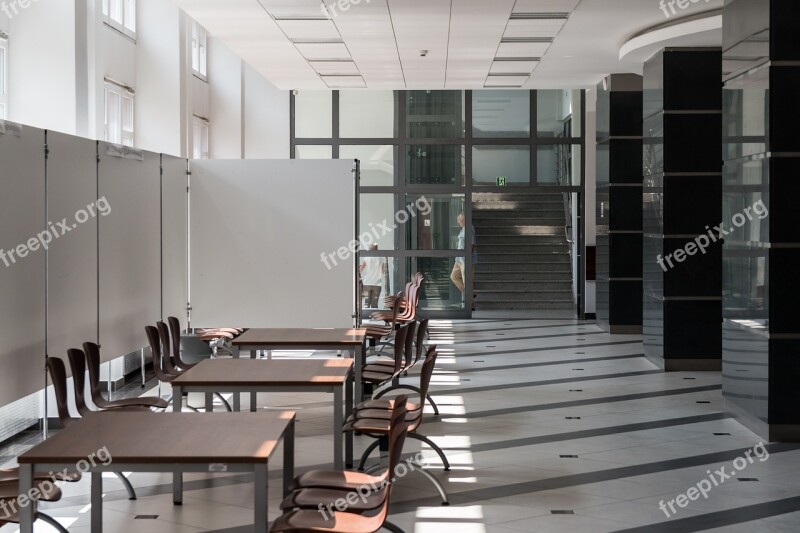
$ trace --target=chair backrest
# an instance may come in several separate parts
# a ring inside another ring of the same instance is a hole
[[[412,364],[413,352],[413,343],[414,343],[417,324],[414,320],[406,326],[407,330],[406,335],[404,346],[404,358],[405,368],[409,368]]]
[[[398,329],[395,335],[395,343],[394,347],[395,351],[394,356],[394,374],[400,372],[404,360],[405,342],[408,330],[408,326],[403,326]]]
[[[408,426],[406,420],[408,395],[400,395],[394,399],[393,408],[389,426],[389,474],[386,478],[390,484],[395,476],[395,470],[400,460],[402,453]]]
[[[83,349],[86,359],[87,366],[89,374],[89,379],[90,391],[93,402],[98,406],[105,401],[100,390],[100,346],[93,342],[84,342]]]
[[[78,411],[81,415],[85,415],[91,411],[87,405],[85,399],[85,385],[86,363],[86,357],[83,350],[73,348],[68,350],[68,357],[73,378],[75,402]]]
[[[66,368],[62,359],[55,357],[48,357],[46,366],[55,390],[56,407],[60,421],[65,427],[73,421],[70,415],[68,405],[68,393]]]
[[[159,380],[163,382],[168,382],[171,380],[170,376],[165,373],[162,367],[162,361],[163,361],[160,343],[160,335],[158,330],[156,327],[147,325],[145,328],[146,334],[151,348],[153,365],[154,372]]]
[[[422,356],[424,347],[424,341],[428,335],[429,321],[430,319],[426,317],[422,320],[418,326],[416,340],[416,345],[415,364],[418,363]]]
[[[158,331],[162,349],[161,358],[164,371],[169,374],[178,374],[179,372],[176,367],[171,354],[171,343],[169,330],[167,325],[162,321],[157,321],[156,326]]]
[[[430,384],[435,366],[437,355],[436,346],[430,346],[427,352],[420,376],[420,382],[419,389],[420,393],[419,406],[419,413],[421,414],[409,423],[409,431],[416,431],[421,424],[423,420],[422,414],[426,401]]]
[[[178,363],[182,362],[180,355],[180,344],[182,331],[180,321],[177,317],[171,316],[167,319],[170,334],[172,342],[171,346],[173,355]]]

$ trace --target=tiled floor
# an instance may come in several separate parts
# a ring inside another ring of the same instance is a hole
[[[754,478],[758,481],[737,481],[736,475],[693,500],[672,503],[676,512],[669,519],[658,505],[675,499],[724,466],[730,474],[733,462],[762,441],[723,412],[719,373],[662,373],[644,359],[639,337],[606,335],[591,323],[581,323],[562,314],[512,315],[508,313],[484,313],[472,321],[432,321],[432,342],[438,345],[440,354],[432,392],[443,413],[439,419],[429,414],[422,429],[445,449],[454,469],[446,474],[430,450],[425,451],[432,471],[447,486],[453,506],[443,508],[432,485],[421,475],[412,473],[398,482],[393,496],[391,521],[410,533],[567,532],[645,531],[650,532],[728,531],[800,531],[800,446],[776,444],[758,448],[738,478]],[[252,484],[247,475],[188,476],[184,506],[172,506],[170,476],[135,474],[130,477],[139,492],[139,501],[128,501],[120,483],[108,477],[104,508],[106,532],[149,532],[250,531]],[[299,409],[297,468],[326,467],[331,461],[330,398],[312,395],[277,396],[261,395],[258,404],[271,407],[292,406]],[[88,532],[88,482],[65,486],[65,500],[45,508],[73,532]],[[276,517],[281,472],[271,471],[270,514]],[[406,451],[412,455],[421,449],[418,441],[407,441]],[[370,440],[360,436],[355,443],[359,452]],[[158,515],[157,519],[136,519],[136,515]],[[53,531],[45,525],[37,524],[37,531]],[[0,533],[17,530],[7,525]]]

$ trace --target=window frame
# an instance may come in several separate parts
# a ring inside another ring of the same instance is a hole
[[[132,147],[135,147],[135,92],[129,88],[108,80],[104,82],[104,140],[109,143]],[[118,96],[118,104],[114,112],[116,116],[114,117],[115,123],[111,126],[109,114],[109,95],[112,94]],[[128,112],[129,121],[125,121],[126,107]],[[126,122],[129,122],[130,128],[126,128]]]
[[[191,65],[193,75],[208,83],[208,33],[207,29],[194,20],[192,20],[191,29]]]
[[[2,55],[2,61],[0,61],[0,120],[7,120],[9,115],[8,82],[8,78],[9,70],[8,66],[9,60],[9,45],[7,36],[2,32],[0,32],[0,55]]]
[[[203,117],[197,115],[193,115],[192,126],[192,147],[193,159],[198,160],[205,160],[210,159],[210,121]]]
[[[102,0],[102,10],[103,22],[108,26],[135,41],[137,32],[137,11],[136,0]],[[119,14],[119,21],[113,14],[118,10]]]

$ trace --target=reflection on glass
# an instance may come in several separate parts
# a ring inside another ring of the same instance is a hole
[[[580,137],[582,133],[581,114],[581,90],[538,90],[537,95],[537,129],[539,137],[560,138]]]
[[[473,136],[477,138],[530,138],[531,127],[530,120],[530,93],[526,91],[474,91],[472,95],[473,109]]]
[[[297,145],[295,148],[295,159],[332,159],[332,147],[328,145]]]
[[[332,138],[332,93],[328,91],[299,91],[295,97],[295,138]]]
[[[464,93],[460,91],[406,91],[407,134],[408,138],[425,139],[436,139],[463,138],[465,134],[465,106]]]
[[[393,138],[397,134],[395,121],[396,111],[396,96],[394,91],[374,91],[352,90],[339,92],[340,119],[340,138]]]
[[[458,250],[458,236],[461,228],[458,222],[458,216],[464,212],[464,195],[441,195],[408,195],[407,205],[414,206],[418,213],[406,223],[406,234],[407,250]]]
[[[540,145],[537,154],[537,184],[542,185],[577,186],[581,185],[582,163],[580,145]]]
[[[767,263],[766,251],[749,251],[744,249],[735,251],[725,250],[723,260],[723,303],[724,315],[729,318],[743,317],[754,318],[767,318],[767,294],[766,289],[768,268]]]
[[[430,310],[461,310],[465,309],[464,296],[450,277],[454,274],[454,269],[457,262],[456,258],[408,258],[408,272],[412,274],[419,272],[425,277],[425,284],[420,299],[420,308]]]
[[[360,269],[362,284],[362,306],[364,310],[386,310],[385,301],[386,296],[393,295],[400,291],[398,259],[375,256],[375,252],[369,250],[361,253]]]
[[[395,196],[391,194],[361,194],[360,209],[360,232],[362,249],[367,250],[371,244],[377,244],[379,250],[396,250],[395,231]]]
[[[473,184],[480,185],[498,186],[509,185],[530,185],[531,175],[530,146],[473,146]],[[498,183],[501,179],[504,183]]]
[[[391,186],[395,184],[395,160],[397,149],[395,146],[349,146],[341,145],[339,159],[358,159],[361,163],[361,186]]]
[[[766,139],[768,126],[769,88],[769,68],[760,68],[747,75],[726,83],[723,92],[723,137],[724,159],[729,160],[751,155],[760,154],[766,151]]]
[[[464,185],[465,163],[465,147],[458,145],[412,145],[407,147],[407,160],[406,171],[408,184],[439,184]]]

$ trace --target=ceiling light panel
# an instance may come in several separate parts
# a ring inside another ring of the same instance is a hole
[[[574,10],[580,2],[580,0],[517,0],[513,10],[514,13],[532,13],[555,12],[570,12]]]
[[[360,74],[358,67],[353,61],[310,61],[310,65],[315,71],[321,75],[355,75]]]
[[[302,55],[310,61],[319,60],[350,60],[350,54],[344,43],[338,42],[317,43],[315,42],[295,42],[295,45]]]
[[[321,76],[330,89],[349,88],[365,88],[366,84],[362,76],[358,75],[354,76],[338,76],[335,75],[331,76]]]
[[[509,21],[503,38],[520,38],[543,37],[552,38],[557,35],[565,23],[567,19],[554,19],[542,20],[538,19],[534,20],[526,19],[513,19]]]
[[[492,64],[490,71],[490,74],[495,75],[497,74],[528,73],[532,72],[538,64],[538,61],[501,61],[495,60]]]
[[[497,57],[511,58],[532,57],[542,57],[547,51],[551,44],[550,42],[544,42],[540,43],[534,42],[526,42],[501,42],[497,52]]]
[[[341,39],[339,33],[334,23],[328,19],[314,20],[286,19],[275,19],[277,24],[288,37],[293,40],[304,39],[316,39],[337,40]]]

